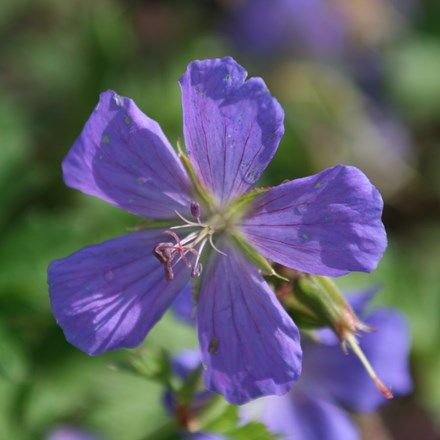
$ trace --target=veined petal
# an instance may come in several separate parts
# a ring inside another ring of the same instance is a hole
[[[175,217],[175,210],[188,214],[191,200],[189,180],[180,162],[157,122],[144,115],[132,100],[118,95],[112,91],[102,93],[98,104],[63,162],[63,176],[66,184],[87,194],[95,196],[132,213],[151,218],[166,218]]]
[[[314,383],[315,387],[325,389],[333,398],[354,411],[363,412],[373,411],[387,400],[379,392],[359,361],[353,353],[344,354],[338,346],[329,346],[311,343],[304,347],[304,370],[309,381]],[[412,383],[409,371],[409,334],[406,320],[401,314],[393,310],[385,309],[377,309],[364,321],[375,330],[370,333],[363,333],[360,339],[360,346],[385,385],[390,387],[394,395],[401,395],[411,392]]]
[[[48,270],[48,280],[50,297],[53,313],[67,340],[80,349],[91,355],[96,355],[106,351],[124,347],[134,347],[141,343],[147,333],[160,318],[177,295],[189,281],[189,271],[181,261],[173,267],[175,277],[171,282],[165,279],[163,266],[152,254],[153,246],[163,239],[161,230],[137,232],[87,247],[65,258],[52,262]]]
[[[341,165],[325,170],[315,175],[291,181],[273,188],[256,198],[247,216],[242,223],[242,230],[249,241],[263,256],[283,265],[308,273],[332,276],[339,276],[351,271],[374,271],[387,245],[385,230],[381,220],[383,201],[378,191],[361,171],[354,167]]]
[[[182,99],[185,143],[193,165],[201,181],[207,189],[214,193],[222,204],[243,193],[253,185],[261,175],[273,156],[284,132],[284,113],[278,102],[271,95],[261,77],[246,80],[247,72],[230,57],[215,59],[191,62],[180,80]]]
[[[297,379],[301,369],[301,350],[299,340],[299,333],[294,323],[278,302],[274,294],[255,267],[248,263],[233,245],[224,242],[222,249],[228,256],[212,254],[202,280],[197,315],[197,324],[204,366],[204,377],[207,388],[220,393],[231,403],[240,404],[264,395],[275,394],[280,395],[286,393]]]
[[[193,299],[193,290],[192,283],[188,283],[188,284],[176,298],[171,307],[171,309],[175,316],[180,320],[186,323],[191,325],[195,325],[195,303]]]
[[[265,424],[271,433],[280,435],[280,440],[358,440],[360,436],[354,424],[347,413],[333,403],[318,396],[314,396],[295,388],[289,393],[280,397],[266,397],[243,407],[240,412],[244,421],[252,420],[259,421]]]

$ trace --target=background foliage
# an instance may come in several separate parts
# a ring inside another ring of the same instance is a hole
[[[229,9],[233,2],[220,1],[2,0],[0,4],[0,439],[41,439],[55,426],[66,423],[85,427],[109,439],[140,439],[159,427],[167,418],[160,401],[160,388],[135,376],[108,368],[109,364],[127,355],[123,352],[90,358],[67,344],[50,313],[46,283],[47,263],[85,246],[120,234],[139,220],[112,207],[66,188],[62,181],[60,163],[92,109],[100,91],[110,88],[134,99],[146,114],[159,121],[172,143],[182,138],[180,96],[177,80],[190,60],[231,54],[254,75],[262,75],[286,110],[286,132],[278,153],[265,176],[264,184],[275,184],[287,178],[303,176],[339,162],[352,163],[364,169],[385,195],[385,221],[389,234],[389,248],[377,272],[372,275],[352,275],[339,281],[344,288],[353,290],[377,282],[384,288],[375,301],[399,308],[409,316],[413,340],[412,367],[416,385],[414,395],[395,401],[381,412],[390,432],[397,438],[434,438],[440,414],[440,170],[440,3],[436,0],[416,1],[392,38],[364,50],[378,59],[379,75],[371,84],[341,61],[312,56],[297,46],[295,53],[257,54],[241,49],[227,36]],[[147,339],[146,347],[177,349],[195,344],[194,332],[167,315]],[[372,422],[368,417],[363,423],[365,430]]]

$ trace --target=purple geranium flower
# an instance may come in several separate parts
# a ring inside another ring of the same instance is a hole
[[[346,409],[360,413],[374,411],[379,406],[387,401],[378,391],[353,353],[347,355],[343,353],[336,338],[332,339],[325,338],[326,344],[318,344],[310,341],[304,342],[303,374],[291,392],[281,397],[266,397],[243,407],[242,414],[244,419],[255,418],[264,422],[271,432],[281,434],[283,439],[312,440],[343,440],[360,439],[359,434]],[[353,308],[375,331],[361,335],[361,345],[367,357],[371,360],[386,383],[390,385],[395,395],[410,393],[412,386],[408,363],[409,347],[408,327],[404,316],[395,310],[380,308],[369,314],[365,313],[366,306],[373,292],[367,292],[363,294],[349,296],[349,300]]]
[[[283,394],[289,390],[300,374],[301,356],[298,331],[257,268],[249,262],[241,250],[253,247],[266,258],[304,272],[325,275],[341,275],[353,270],[370,271],[375,268],[386,246],[386,236],[381,220],[382,200],[378,192],[362,172],[350,166],[336,166],[313,176],[295,180],[261,192],[244,195],[255,184],[274,154],[283,133],[283,111],[260,78],[246,79],[247,72],[230,57],[191,62],[181,80],[185,142],[194,171],[186,172],[158,124],[143,114],[133,101],[110,91],[103,93],[97,106],[63,163],[65,184],[140,216],[166,220],[175,227],[139,231],[83,249],[50,265],[48,273],[49,291],[53,312],[68,341],[85,352],[95,355],[117,348],[137,346],[180,293],[187,289],[191,277],[201,276],[197,312],[197,324],[207,387],[223,394],[231,403],[242,403],[265,394]],[[207,263],[202,273],[201,260],[202,250]]]

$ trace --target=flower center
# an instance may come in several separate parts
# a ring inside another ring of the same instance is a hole
[[[188,220],[176,211],[176,215],[183,220],[184,224],[172,227],[168,230],[163,232],[175,241],[166,241],[158,243],[153,250],[153,255],[163,264],[165,273],[165,278],[170,281],[174,278],[173,267],[182,260],[191,271],[191,277],[196,278],[200,276],[203,268],[200,260],[204,249],[207,243],[217,252],[223,255],[227,255],[216,247],[213,241],[213,237],[215,233],[224,228],[224,225],[220,218],[215,217],[207,223],[200,222],[200,207],[195,201],[191,205],[191,212],[197,221]],[[174,230],[183,230],[185,229],[193,229],[188,235],[181,239]],[[192,254],[193,258],[189,258]]]

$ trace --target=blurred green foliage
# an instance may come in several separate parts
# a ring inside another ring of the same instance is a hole
[[[100,0],[1,0],[0,11],[0,439],[39,439],[58,424],[68,423],[89,428],[111,440],[143,438],[166,421],[158,385],[110,368],[108,364],[125,358],[125,351],[91,359],[68,344],[51,316],[46,283],[46,268],[51,260],[65,256],[83,246],[122,234],[139,219],[64,187],[59,166],[103,89],[110,88],[135,99],[144,112],[159,121],[172,143],[182,138],[180,96],[177,80],[190,60],[233,54],[255,75],[262,75],[286,109],[286,134],[262,184],[271,184],[310,173],[340,157],[360,167],[373,167],[362,154],[345,153],[347,145],[366,150],[372,138],[360,140],[361,133],[372,131],[372,124],[357,85],[344,73],[338,72],[338,88],[320,64],[304,65],[280,59],[272,65],[237,52],[217,31],[221,1],[167,1],[163,2]],[[435,420],[440,417],[440,270],[440,182],[438,170],[440,165],[440,16],[437,2],[421,2],[412,26],[397,42],[383,49],[385,76],[383,98],[410,130],[410,152],[386,163],[391,176],[405,161],[405,170],[411,170],[386,198],[385,222],[390,235],[390,246],[378,270],[372,275],[354,274],[339,281],[348,291],[379,282],[384,288],[375,300],[404,310],[410,319],[413,341],[412,362],[416,385],[413,401]],[[194,332],[167,315],[148,337],[145,346],[176,350],[196,344]],[[379,169],[377,185],[385,190],[388,174]],[[230,438],[255,438],[251,427],[243,435]],[[300,76],[304,68],[315,73]]]

